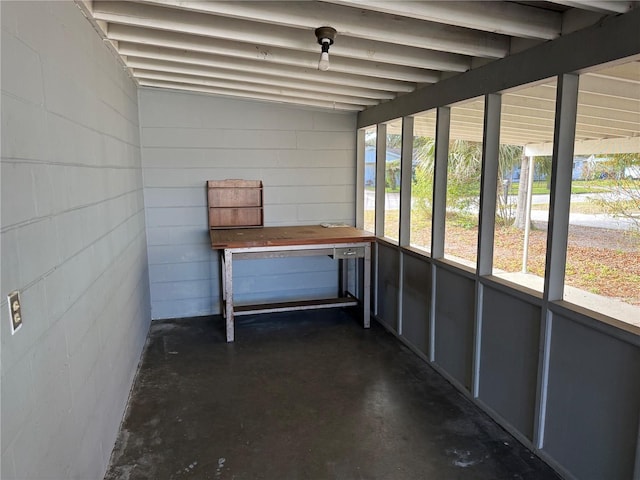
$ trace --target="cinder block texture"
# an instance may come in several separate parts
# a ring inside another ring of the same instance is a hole
[[[219,313],[219,268],[217,255],[209,249],[205,180],[234,178],[262,180],[264,187],[264,220],[266,226],[316,224],[327,222],[355,223],[356,115],[291,107],[268,103],[219,98],[205,95],[162,91],[141,88],[139,92],[142,154],[152,307],[152,318],[159,319]],[[337,288],[336,264],[328,257],[241,262],[236,263],[234,295],[241,303],[321,297],[335,295]]]
[[[1,2],[2,38],[1,92],[2,96],[1,213],[0,235],[2,264],[0,316],[1,356],[1,479],[99,479],[104,475],[149,326],[150,308],[136,86],[73,2]],[[15,289],[21,292],[23,328],[11,336],[6,294]]]

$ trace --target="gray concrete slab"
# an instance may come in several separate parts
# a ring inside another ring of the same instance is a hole
[[[237,322],[235,343],[226,345],[223,324],[219,316],[153,322],[143,360],[105,479],[440,479],[558,479],[552,470],[465,398],[449,383],[377,324],[367,331],[361,327],[357,316],[346,310],[326,310],[245,317]]]

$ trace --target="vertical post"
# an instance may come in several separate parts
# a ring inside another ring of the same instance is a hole
[[[431,251],[432,258],[442,258],[444,254],[446,203],[448,159],[450,126],[450,107],[439,107],[437,110],[436,133],[435,160],[433,190],[433,199]]]
[[[363,282],[363,316],[364,328],[370,328],[371,289],[371,243],[367,243],[365,247]]]
[[[437,275],[436,266],[432,264],[431,267],[431,286],[432,284],[429,312],[429,327],[428,350],[428,357],[430,362],[435,362],[435,328],[436,324],[435,319],[436,315],[437,281],[436,283]]]
[[[631,477],[635,479],[640,478],[640,419],[639,417],[638,427],[638,431],[636,443],[636,451],[634,469],[634,475],[635,476]]]
[[[376,149],[376,160],[375,203],[375,234],[379,237],[384,237],[384,224],[386,187],[386,180],[385,176],[386,166],[387,124],[377,124]]]
[[[447,179],[450,127],[450,107],[439,107],[437,111],[436,126],[436,135],[434,175],[433,184],[431,254],[432,258],[444,258]],[[431,362],[435,361],[435,325],[437,290],[437,267],[432,263],[432,280],[430,312],[429,320],[430,324],[429,333],[429,358]]]
[[[574,146],[577,109],[578,83],[579,76],[573,74],[564,74],[559,76],[557,91],[556,110],[550,193],[550,204],[545,273],[545,280],[544,299],[550,301],[563,299],[563,290],[569,221]]]
[[[364,229],[364,200],[365,190],[364,186],[365,166],[365,129],[359,129],[357,132],[357,141],[356,150],[357,154],[356,169],[356,200],[355,225],[357,229]]]
[[[411,188],[412,182],[414,118],[410,116],[403,118],[402,123],[401,177],[400,198],[399,227],[399,246],[405,247],[410,245],[411,207]],[[401,249],[398,249],[399,260],[398,285],[399,285],[397,315],[398,321],[398,334],[403,335],[403,318],[404,264],[404,255]]]
[[[413,141],[414,117],[404,117],[402,123],[402,139],[401,162],[401,177],[400,200],[400,215],[399,246],[409,246],[410,242],[411,201],[411,189],[413,153]]]
[[[485,98],[481,177],[480,202],[477,259],[477,273],[480,276],[492,274],[494,238],[498,180],[501,106],[501,94],[487,94]]]
[[[487,94],[485,99],[482,156],[480,202],[478,237],[476,283],[476,295],[474,323],[474,338],[471,393],[475,399],[479,396],[480,362],[482,332],[483,286],[479,280],[480,276],[492,274],[496,208],[497,198],[499,158],[501,103],[501,94]]]
[[[522,273],[527,273],[528,269],[528,252],[530,235],[531,223],[532,195],[533,185],[535,170],[535,157],[531,156],[528,161],[529,169],[527,180],[527,192],[528,194],[526,199],[525,214],[525,222],[524,239],[523,250],[522,269]]]
[[[575,134],[579,77],[575,74],[563,74],[558,77],[554,133],[551,180],[550,205],[547,244],[541,325],[539,370],[536,397],[536,413],[534,427],[533,444],[539,449],[543,448],[544,444],[549,365],[553,315],[548,308],[549,302],[562,299],[563,295],[571,192],[571,187]]]
[[[225,302],[226,320],[226,334],[227,342],[234,342],[234,313],[233,306],[232,265],[232,253],[230,249],[224,249],[225,281],[225,289],[226,291],[224,296],[226,300]]]

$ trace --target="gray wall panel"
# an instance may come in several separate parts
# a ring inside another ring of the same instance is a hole
[[[108,463],[149,326],[149,295],[136,86],[74,2],[0,2],[2,25],[2,99],[1,218],[0,237],[2,265],[0,316],[1,360],[1,476],[3,480],[45,478],[102,479]],[[6,294],[13,290],[20,290],[24,326],[14,335],[10,334]]]
[[[397,249],[378,243],[378,251],[377,256],[378,260],[376,281],[378,294],[377,301],[377,317],[396,333],[398,329],[399,274],[400,267],[399,260],[399,254]]]
[[[355,185],[355,114],[335,113],[281,105],[143,88],[139,93],[146,210],[147,220],[152,308],[152,319],[171,318],[219,313],[219,273],[218,256],[209,248],[205,180],[230,178],[261,179],[264,185],[264,221],[267,226],[342,222],[354,225]],[[234,274],[234,294],[239,302],[248,303],[278,300],[309,299],[335,295],[337,288],[337,264],[326,257],[237,262]]]
[[[632,479],[637,444],[640,409],[640,347],[622,341],[562,316],[554,315],[551,342],[546,428],[543,450],[579,479],[588,480],[617,479]]]
[[[480,399],[529,439],[533,440],[533,425],[535,408],[541,312],[540,308],[484,285],[483,290],[482,330],[480,358],[480,371],[479,394]]]
[[[410,343],[423,353],[428,356],[429,332],[429,318],[431,295],[431,264],[425,259],[417,258],[411,255],[404,254],[402,258],[403,264],[402,305],[402,336]]]
[[[469,390],[471,385],[475,294],[475,284],[473,280],[440,267],[436,267],[436,279],[437,283],[435,305],[435,362],[442,367],[445,371]]]

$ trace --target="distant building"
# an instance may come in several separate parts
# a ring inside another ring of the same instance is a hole
[[[373,146],[367,146],[365,149],[365,174],[364,178],[365,182],[365,186],[375,186],[376,170],[376,148]],[[395,161],[400,162],[401,154],[399,149],[387,149],[386,154],[387,161]],[[398,170],[395,175],[396,179],[396,183],[394,187],[399,187],[400,177]]]
[[[624,170],[624,178],[629,179],[640,180],[640,166],[638,165],[633,165],[635,166],[626,167]]]

